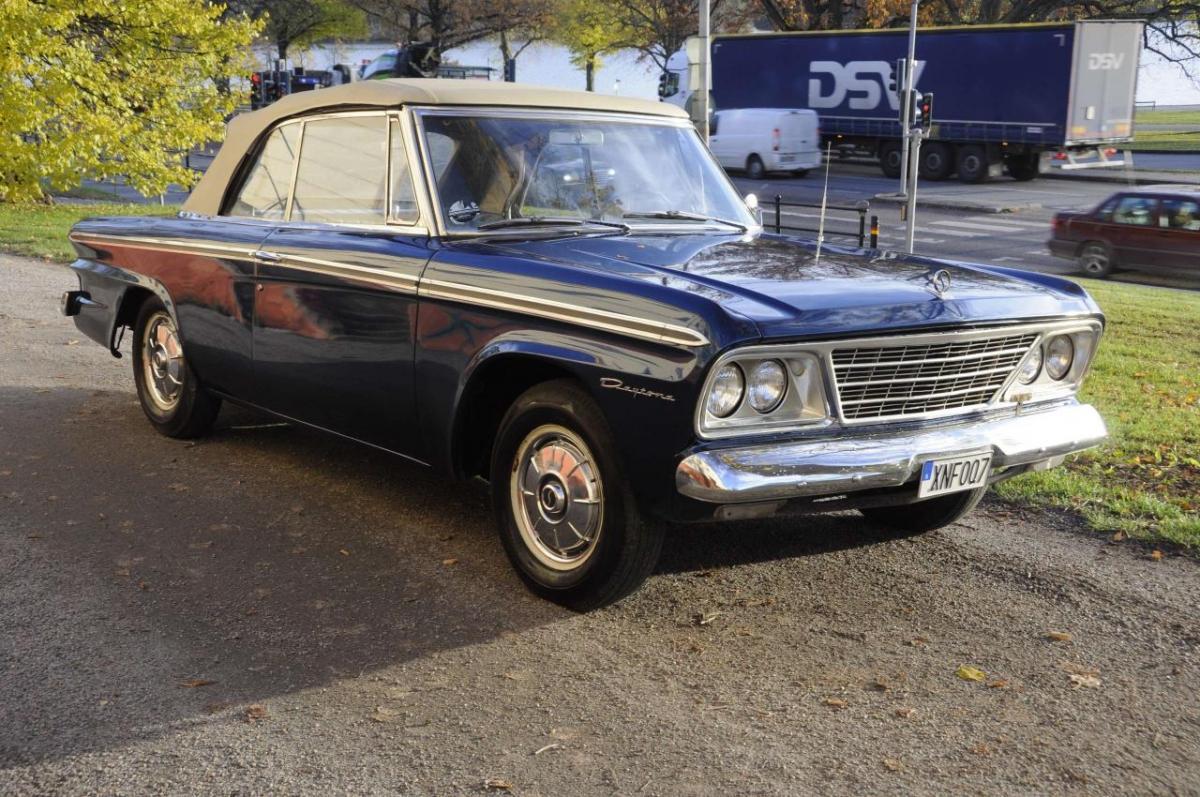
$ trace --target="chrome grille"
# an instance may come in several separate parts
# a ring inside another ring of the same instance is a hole
[[[831,355],[842,415],[845,420],[874,420],[967,408],[988,403],[1007,380],[1037,338],[1036,332],[958,341],[834,349]]]

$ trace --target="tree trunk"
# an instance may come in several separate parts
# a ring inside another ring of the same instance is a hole
[[[278,56],[280,60],[286,60],[290,42],[286,40],[281,40],[277,42]]]
[[[499,37],[499,45],[502,56],[503,72],[503,80],[506,82],[515,82],[515,60],[506,31],[501,30]]]
[[[586,86],[586,91],[590,92],[594,92],[594,77],[596,56],[593,54],[588,56],[585,64]]]

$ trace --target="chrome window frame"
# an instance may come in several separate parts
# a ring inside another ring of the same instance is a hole
[[[862,419],[847,419],[843,412],[833,364],[833,350],[852,347],[866,348],[965,342],[992,337],[1037,333],[1027,352],[1054,335],[1090,331],[1096,335],[1091,357],[1076,379],[1057,390],[1043,390],[1029,398],[1028,403],[1048,402],[1075,395],[1094,362],[1095,352],[1103,332],[1103,323],[1092,315],[1060,320],[910,334],[901,333],[871,337],[832,339],[784,344],[758,344],[730,349],[712,362],[697,399],[694,414],[694,429],[701,440],[716,440],[741,436],[808,431],[817,433],[840,429],[847,430],[923,421],[941,420],[1001,409],[1014,409],[1027,402],[1003,399],[1011,390],[1019,374],[1019,364],[985,403],[936,411]],[[713,429],[705,425],[706,401],[717,373],[724,364],[743,358],[786,358],[801,353],[814,354],[820,363],[822,384],[829,413],[826,419],[816,419],[789,424],[751,423],[731,428]]]
[[[404,108],[380,108],[374,109],[309,114],[280,121],[264,132],[259,140],[264,141],[278,129],[292,125],[300,125],[300,134],[290,177],[289,190],[283,219],[265,219],[222,213],[212,218],[244,221],[272,226],[304,229],[323,228],[358,230],[370,232],[389,232],[427,237],[431,234],[425,220],[431,218],[432,211],[428,195],[417,183],[423,173],[417,153],[411,119]],[[377,224],[360,224],[319,221],[297,221],[292,219],[292,215],[299,164],[303,154],[305,139],[305,127],[308,122],[339,118],[363,117],[380,116],[384,125],[386,145],[384,207],[384,222]],[[398,120],[419,214],[415,221],[398,220],[391,216],[392,196],[391,176],[392,120]],[[238,196],[249,176],[248,172],[238,187]]]
[[[513,108],[493,106],[444,105],[410,105],[405,107],[412,120],[413,129],[420,148],[420,159],[424,173],[424,180],[437,237],[450,240],[476,239],[489,234],[476,231],[451,231],[447,226],[437,192],[436,180],[429,154],[429,148],[422,119],[426,116],[474,116],[485,115],[496,118],[559,119],[574,121],[619,122],[657,125],[691,130],[695,135],[695,128],[689,119],[681,117],[644,115],[624,112],[589,111],[554,108]],[[659,233],[696,233],[700,229],[698,225],[677,225],[656,223],[630,226],[640,231]],[[704,150],[734,196],[740,199],[741,195],[733,181],[716,160],[707,146],[700,142]],[[761,231],[762,227],[755,213],[747,211],[751,220],[744,235]],[[711,229],[729,235],[733,229],[722,225],[714,225]]]

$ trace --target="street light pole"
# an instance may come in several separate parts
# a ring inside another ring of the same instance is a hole
[[[916,194],[919,171],[919,159],[921,130],[914,124],[915,110],[913,106],[915,99],[916,66],[915,53],[917,20],[919,8],[919,0],[912,0],[910,14],[907,57],[904,80],[905,88],[902,106],[904,110],[902,161],[902,190],[906,199],[906,251],[911,254],[914,250]]]
[[[710,0],[699,0],[699,28],[700,48],[698,60],[698,85],[696,89],[699,93],[699,101],[697,105],[700,117],[699,124],[699,131],[703,140],[706,144],[709,139],[709,77],[710,37]]]

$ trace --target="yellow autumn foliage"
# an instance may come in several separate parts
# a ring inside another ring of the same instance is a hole
[[[239,93],[220,90],[232,76],[247,74],[250,44],[262,23],[226,14],[224,6],[193,0],[0,0],[0,165],[0,202],[39,199],[46,190],[72,188],[86,178],[101,179],[121,175],[142,194],[160,194],[170,182],[189,186],[195,176],[183,166],[182,155],[198,145],[222,138],[225,118],[246,98]]]

